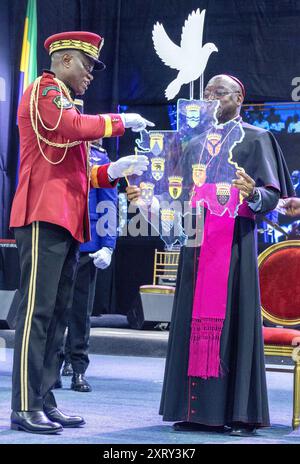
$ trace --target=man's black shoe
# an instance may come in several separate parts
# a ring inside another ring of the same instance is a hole
[[[72,376],[73,374],[73,369],[71,363],[66,363],[65,361],[62,371],[62,376]]]
[[[16,411],[12,411],[11,416],[11,429],[20,431],[24,431],[29,433],[46,434],[55,434],[63,430],[62,424],[49,420],[43,411],[22,411],[18,412]]]
[[[79,416],[72,416],[64,414],[64,413],[57,408],[56,407],[50,408],[48,408],[44,407],[44,411],[46,415],[51,421],[55,421],[56,422],[65,428],[72,427],[78,427],[85,424],[85,422],[83,418]]]
[[[92,391],[92,388],[85,378],[84,374],[80,374],[74,373],[72,379],[71,385],[71,389],[80,392],[88,392]]]
[[[173,428],[175,431],[188,432],[208,432],[223,433],[228,432],[229,428],[225,426],[210,426],[202,424],[192,422],[188,422],[184,421],[182,422],[177,422],[173,424]]]
[[[251,425],[247,425],[246,424],[242,425],[233,425],[229,434],[230,436],[243,437],[251,437],[256,435],[256,427]]]

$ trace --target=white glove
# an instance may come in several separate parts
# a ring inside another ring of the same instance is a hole
[[[113,251],[113,249],[107,247],[103,247],[94,253],[89,254],[89,255],[93,260],[94,265],[98,268],[101,269],[106,269],[110,264]]]
[[[147,156],[143,155],[130,155],[121,158],[116,161],[111,163],[108,168],[107,172],[110,179],[114,180],[118,178],[127,176],[135,174],[136,175],[142,175],[145,170],[146,172],[149,162]]]
[[[123,113],[120,115],[121,117],[125,128],[131,128],[133,132],[138,132],[143,130],[148,126],[153,127],[156,125],[155,124],[142,117],[141,115],[133,113]]]

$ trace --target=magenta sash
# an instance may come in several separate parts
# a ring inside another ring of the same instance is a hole
[[[228,282],[235,219],[226,210],[222,217],[207,210],[204,228],[204,239],[200,252],[193,306],[189,355],[188,376],[204,378],[219,377],[220,373],[220,342],[223,325],[226,313]],[[232,188],[229,203],[231,208],[236,208],[239,201],[239,190]],[[238,209],[238,214],[247,217],[255,217],[245,201]],[[215,191],[215,185],[208,186]],[[200,197],[196,194],[194,201]],[[209,206],[214,210],[214,205]]]

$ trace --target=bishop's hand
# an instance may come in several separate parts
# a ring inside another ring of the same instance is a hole
[[[241,194],[247,201],[251,201],[253,196],[255,193],[255,189],[256,185],[254,180],[245,172],[241,170],[237,169],[236,174],[237,178],[232,181],[233,188],[234,187],[238,189],[239,189]]]

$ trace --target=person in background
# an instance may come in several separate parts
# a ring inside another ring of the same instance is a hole
[[[297,197],[300,197],[300,171],[298,170],[294,170],[291,175],[291,177],[295,192]]]
[[[300,131],[300,123],[299,116],[300,115],[296,114],[293,116],[293,120],[290,123],[288,127],[288,133],[299,133]]]
[[[270,123],[269,129],[270,131],[279,132],[283,131],[285,128],[285,124],[281,119],[281,118],[280,114],[275,114],[274,122]]]
[[[258,116],[253,123],[254,126],[262,128],[266,130],[269,130],[269,123],[264,117],[263,113],[261,111],[258,115]]]

